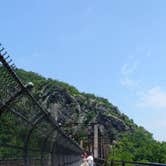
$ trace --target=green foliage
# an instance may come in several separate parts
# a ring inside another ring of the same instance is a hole
[[[144,161],[153,162],[166,163],[166,143],[161,143],[154,140],[151,133],[147,132],[144,128],[140,127],[135,130],[135,131],[125,134],[122,138],[118,143],[118,144],[112,146],[109,156],[109,160],[113,159],[118,160],[137,161]]]
[[[57,85],[55,86],[59,86],[63,88],[69,92],[72,96],[76,96],[80,94],[78,90],[75,87],[61,81],[55,80],[54,80],[50,78],[47,79],[43,77],[36,73],[32,72],[28,72],[21,69],[18,69],[16,72],[19,77],[20,77],[24,84],[28,83],[29,82],[33,82],[33,83],[35,87],[36,92],[40,90],[41,90],[41,88],[45,85],[49,85],[50,87],[51,89],[51,87]]]
[[[25,135],[23,134],[27,133],[27,129],[24,127],[22,122],[20,126],[20,122],[19,119],[15,117],[12,113],[8,112],[9,113],[3,113],[0,117],[0,158],[10,158],[16,156],[14,157],[19,157],[24,154],[23,153],[21,150],[13,148],[12,148],[8,145],[14,145],[18,147],[23,147],[23,139],[22,139]]]
[[[109,160],[114,159],[118,160],[141,161],[158,162],[162,163],[166,163],[166,142],[158,142],[153,139],[152,134],[146,131],[145,129],[134,124],[133,120],[128,118],[127,116],[119,111],[118,107],[113,106],[107,99],[97,96],[93,94],[81,93],[74,87],[66,83],[48,78],[48,79],[43,77],[38,74],[31,72],[27,72],[21,69],[16,70],[16,72],[21,79],[25,85],[29,82],[33,82],[34,86],[32,91],[36,98],[38,98],[42,92],[43,88],[47,89],[50,94],[55,90],[55,87],[59,87],[66,92],[67,92],[76,99],[80,98],[79,104],[82,110],[86,110],[86,114],[85,123],[89,123],[96,116],[99,111],[103,113],[108,116],[112,116],[116,117],[124,122],[131,130],[125,134],[124,134],[119,137],[120,133],[113,129],[111,129],[112,134],[108,135],[113,139],[118,139],[118,143],[116,145],[112,145],[110,149]],[[16,116],[8,112],[3,114],[0,118],[0,145],[11,144],[19,147],[23,147],[26,136],[28,132],[28,127]],[[42,123],[36,128],[38,129],[33,131],[32,136],[29,142],[29,146],[33,148],[37,148],[41,146],[42,140],[40,140],[42,134],[47,132],[47,129],[50,128],[47,123]],[[21,156],[22,152],[17,149],[0,146],[0,158],[10,158],[11,154],[17,157]],[[28,114],[33,114],[33,109],[26,101],[27,105],[18,102],[15,107],[19,109],[17,110],[23,111]],[[81,131],[74,136],[76,136],[76,140],[80,140],[80,138],[85,138],[87,132],[85,127],[81,127]],[[76,105],[69,105],[73,107]],[[118,135],[118,138],[115,137]],[[106,110],[105,112],[102,110]],[[68,131],[71,132],[71,130]]]
[[[85,122],[85,123],[89,123],[93,118],[96,114],[95,113],[94,111],[89,111],[88,113],[87,111],[86,118],[87,118]]]
[[[75,87],[61,81],[55,80],[49,78],[48,80],[47,78],[47,84],[55,86],[56,85],[57,85],[63,88],[69,92],[72,96],[76,96],[80,94],[79,92]]]

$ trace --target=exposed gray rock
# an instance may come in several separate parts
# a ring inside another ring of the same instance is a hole
[[[88,129],[88,128],[85,124],[99,123],[99,130],[100,134],[105,136],[105,137],[109,138],[109,142],[110,142],[117,137],[119,132],[121,132],[129,130],[129,128],[125,123],[121,117],[121,113],[119,112],[118,108],[111,105],[111,104],[107,105],[98,99],[94,97],[83,95],[73,96],[65,89],[59,86],[55,86],[53,84],[50,88],[50,86],[45,86],[42,88],[40,98],[52,115],[57,121],[59,123],[63,126],[68,125],[63,129],[70,134],[75,135],[75,137],[78,137],[82,135],[86,135],[89,133],[87,132],[93,133],[93,129],[92,127]]]

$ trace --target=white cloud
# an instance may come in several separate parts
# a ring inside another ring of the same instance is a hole
[[[150,125],[154,126],[154,128],[161,129],[161,128],[165,128],[166,130],[166,126],[165,115],[162,120],[160,117],[160,119],[156,119],[155,123]]]
[[[121,85],[131,90],[132,89],[138,88],[139,86],[139,81],[136,80],[132,78],[132,76],[136,71],[138,66],[138,62],[135,61],[135,62],[131,64],[127,63],[122,66],[121,71],[121,76],[120,81]]]
[[[166,141],[166,135],[164,134],[166,129],[166,126],[165,115],[162,114],[164,113],[157,115],[159,114],[157,114],[155,119],[151,119],[147,120],[144,122],[144,126],[146,126],[146,129],[152,133],[153,133],[154,140],[155,139],[159,141]]]
[[[132,79],[128,77],[123,77],[120,81],[121,85],[129,89],[134,89],[138,87],[139,85],[138,81]]]
[[[139,103],[138,101],[138,106],[149,108],[158,109],[166,109],[166,91],[162,90],[161,87],[157,86],[155,87],[154,87],[150,89],[145,92],[144,93],[140,98]]]
[[[138,62],[134,62],[134,63],[130,65],[128,64],[127,63],[122,66],[121,71],[122,75],[126,76],[129,75],[133,74],[136,70],[138,65]]]

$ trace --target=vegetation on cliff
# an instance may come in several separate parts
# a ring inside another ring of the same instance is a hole
[[[121,113],[118,108],[108,101],[107,99],[90,94],[80,92],[74,87],[66,83],[48,78],[47,79],[35,73],[31,72],[27,72],[21,69],[16,72],[25,85],[29,82],[33,82],[34,86],[32,92],[35,97],[52,115],[57,121],[63,129],[66,132],[73,137],[78,141],[81,139],[85,140],[84,142],[86,146],[88,143],[87,135],[94,131],[83,124],[88,124],[96,122],[99,123],[99,132],[110,146],[110,150],[108,158],[109,160],[114,159],[121,160],[140,161],[159,162],[166,163],[166,143],[164,142],[161,143],[153,139],[152,134],[147,131],[142,127],[137,126],[133,121],[134,120],[128,118],[125,114]],[[21,127],[16,129],[10,125],[12,116],[5,115],[1,118],[0,125],[1,130],[0,137],[1,144],[4,144],[10,140],[14,141],[16,145],[21,146],[19,141],[20,133],[22,138],[25,137],[26,129]],[[3,148],[3,155],[8,155]],[[15,133],[13,139],[9,138],[14,134],[11,133]],[[17,123],[17,119],[12,119],[16,123]],[[73,125],[75,123],[78,125]]]
[[[129,133],[125,133],[122,138],[116,143],[118,144],[113,144],[111,147],[110,155],[109,156],[109,160],[113,159],[116,160],[138,161],[145,162],[149,162],[166,163],[166,142],[159,142],[153,139],[152,134],[148,132],[142,127],[137,127],[134,131]]]

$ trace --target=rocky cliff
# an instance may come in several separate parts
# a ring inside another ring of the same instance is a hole
[[[137,126],[129,118],[118,110],[119,109],[107,100],[101,97],[98,97],[92,94],[83,93],[79,92],[76,88],[65,83],[55,80],[45,78],[37,74],[30,72],[26,72],[22,70],[17,70],[17,73],[21,78],[25,84],[28,82],[34,82],[34,88],[32,91],[36,97],[43,106],[47,108],[47,109],[57,121],[60,126],[69,134],[77,140],[86,137],[88,134],[93,132],[92,127],[88,127],[92,124],[97,123],[99,124],[99,131],[101,135],[104,135],[107,140],[110,144],[113,140],[119,139],[122,133],[126,131],[131,131]]]

